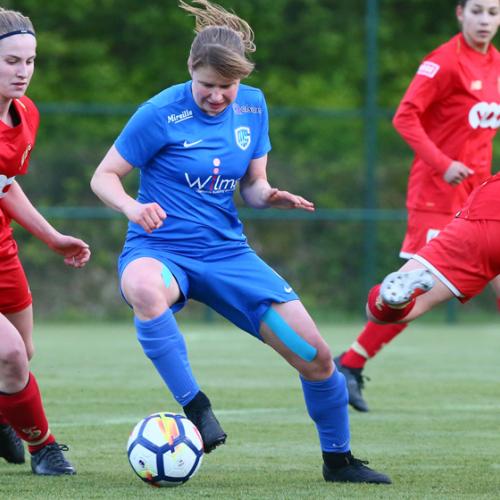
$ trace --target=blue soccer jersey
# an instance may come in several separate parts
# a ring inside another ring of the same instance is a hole
[[[115,142],[115,146],[124,159],[140,170],[140,182],[137,200],[142,203],[158,202],[168,215],[162,227],[148,234],[137,224],[130,222],[127,236],[126,247],[146,243],[152,246],[160,245],[167,250],[192,255],[232,243],[238,246],[246,246],[246,238],[233,201],[234,192],[252,160],[264,156],[271,149],[268,131],[268,116],[265,100],[261,91],[246,85],[240,85],[236,100],[221,113],[215,116],[209,116],[200,109],[192,97],[191,81],[168,88],[144,103],[131,118]]]

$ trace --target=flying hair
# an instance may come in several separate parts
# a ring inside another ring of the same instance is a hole
[[[203,6],[205,8],[200,8],[190,5],[184,1],[180,0],[179,4],[181,8],[195,17],[196,21],[195,33],[200,33],[204,28],[214,26],[224,26],[230,28],[239,34],[243,42],[245,48],[245,52],[255,52],[256,48],[254,41],[254,32],[248,23],[244,20],[240,18],[235,14],[227,11],[222,7],[207,0],[194,0],[192,2]]]
[[[242,79],[250,75],[254,68],[254,63],[248,59],[247,54],[256,50],[253,31],[248,23],[233,13],[227,11],[223,8],[206,0],[191,0],[202,7],[196,7],[180,0],[178,5],[196,19],[195,31],[196,36],[192,43],[188,63],[191,70],[203,66],[210,66],[223,77],[229,79]]]

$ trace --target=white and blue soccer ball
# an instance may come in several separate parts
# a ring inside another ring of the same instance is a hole
[[[178,486],[189,480],[200,468],[203,457],[203,443],[200,433],[194,424],[183,415],[164,412],[157,412],[139,421],[132,431],[128,440],[127,447],[128,458],[134,472],[144,481],[153,486]]]

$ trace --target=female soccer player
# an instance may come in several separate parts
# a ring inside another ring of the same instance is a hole
[[[402,100],[393,121],[395,127],[415,153],[409,178],[407,195],[408,225],[400,256],[408,260],[449,222],[474,188],[491,175],[492,141],[499,125],[500,95],[500,55],[491,42],[497,31],[500,20],[500,0],[463,0],[458,2],[456,14],[462,28],[461,32],[429,54],[423,61]],[[368,359],[374,357],[381,348],[407,327],[406,323],[381,325],[368,321],[364,329],[347,352],[335,359],[337,365],[346,377],[350,403],[358,411],[368,411],[368,406],[362,395],[363,379],[362,371]],[[500,310],[500,279],[495,279],[492,283]]]
[[[409,322],[424,314],[437,305],[455,296],[462,302],[466,302],[481,292],[490,281],[500,274],[500,174],[496,174],[474,190],[455,218],[434,238],[397,271],[390,274],[384,279],[381,285],[377,285],[370,291],[367,306],[368,316],[378,322]]]
[[[270,186],[266,173],[267,154],[270,149],[267,108],[262,91],[239,83],[254,70],[246,54],[255,50],[252,30],[245,21],[206,0],[198,0],[199,8],[180,1],[181,8],[196,17],[197,34],[191,46],[187,65],[192,80],[169,88],[149,100],[138,109],[98,167],[91,181],[92,190],[109,206],[124,213],[130,223],[119,266],[122,293],[133,309],[138,340],[175,398],[200,431],[207,453],[226,440],[226,436],[212,412],[209,399],[200,389],[189,363],[185,343],[173,315],[191,298],[206,304],[237,326],[269,345],[299,372],[308,411],[317,426],[324,460],[323,474],[326,481],[389,483],[389,478],[367,467],[350,453],[347,394],[344,377],[334,368],[329,349],[292,287],[257,256],[247,243],[233,201],[233,194],[239,183],[241,194],[246,203],[256,208],[276,207],[314,210],[313,204],[301,197]],[[140,171],[140,185],[137,200],[125,193],[121,180],[135,168]]]
[[[10,221],[14,220],[46,244],[54,251],[63,255],[65,264],[78,268],[84,266],[90,256],[89,246],[81,240],[60,233],[47,222],[31,203],[17,182],[16,177],[26,174],[31,152],[34,146],[39,122],[38,110],[33,103],[25,94],[33,74],[36,51],[36,39],[32,22],[20,13],[0,8],[0,277],[0,456],[13,463],[24,463],[24,449],[19,437],[26,441],[31,455],[31,466],[34,474],[47,475],[75,474],[75,470],[62,453],[67,447],[57,443],[49,428],[36,378],[29,370],[29,363],[34,351],[32,335],[33,323],[32,298],[24,272],[18,256],[17,245],[13,237]]]

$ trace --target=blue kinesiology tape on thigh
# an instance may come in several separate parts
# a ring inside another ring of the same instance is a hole
[[[161,274],[162,278],[164,281],[166,287],[168,288],[170,285],[173,277],[172,274],[168,268],[164,265],[162,267]]]
[[[317,356],[317,349],[311,345],[296,333],[276,311],[271,306],[263,316],[262,320],[271,330],[290,350],[303,359],[308,362],[310,362]]]

